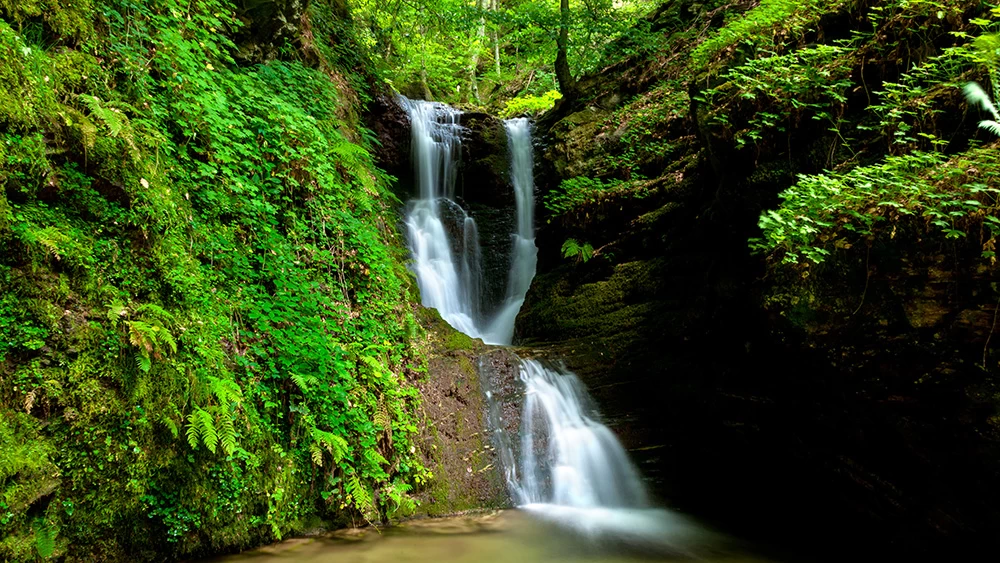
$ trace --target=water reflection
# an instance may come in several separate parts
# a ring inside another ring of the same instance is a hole
[[[616,532],[582,536],[563,526],[556,527],[525,511],[511,510],[486,515],[464,516],[413,521],[378,532],[372,529],[341,530],[322,537],[291,540],[249,552],[212,560],[218,562],[261,562],[367,563],[428,562],[463,563],[539,563],[584,561],[598,563],[621,563],[683,560],[693,558],[700,561],[742,563],[764,563],[762,559],[738,552],[721,537],[708,535],[688,523],[678,520],[669,540],[657,545],[631,542],[627,517],[623,519]],[[669,554],[661,549],[667,542],[684,548]],[[608,515],[615,520],[625,515]]]

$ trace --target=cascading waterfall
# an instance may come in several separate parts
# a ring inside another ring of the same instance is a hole
[[[520,508],[579,532],[590,538],[616,541],[659,551],[686,554],[694,553],[708,536],[676,513],[653,507],[637,470],[613,432],[600,421],[597,409],[579,378],[563,367],[549,367],[534,359],[520,359],[519,377],[525,388],[518,438],[508,440],[500,429],[498,440],[508,486]],[[500,409],[496,408],[489,392],[491,428],[503,428]]]
[[[575,374],[564,369],[551,369],[534,360],[522,359],[520,369],[520,376],[526,387],[521,421],[519,479],[510,485],[521,505],[546,503],[583,508],[604,507],[647,508],[648,504],[647,494],[636,471],[623,448],[611,430],[599,422],[597,412],[583,385]]]
[[[511,494],[520,507],[592,537],[608,537],[683,552],[697,534],[682,518],[666,510],[651,508],[641,477],[612,431],[600,422],[598,413],[579,378],[567,370],[550,368],[535,360],[522,359],[519,378],[526,388],[518,438],[504,437],[499,405],[488,391],[490,426],[496,430],[499,451]],[[516,232],[512,234],[511,261],[505,298],[490,319],[484,319],[479,307],[481,286],[480,249],[475,221],[453,200],[457,161],[461,148],[460,113],[444,104],[400,99],[411,118],[413,157],[420,198],[411,202],[406,223],[423,305],[436,308],[444,319],[456,329],[491,344],[511,344],[515,321],[536,270],[537,250],[534,237],[534,192],[531,126],[527,119],[506,120],[511,179],[516,197]]]
[[[505,299],[484,332],[484,342],[510,345],[513,337],[515,320],[520,310],[536,270],[537,249],[534,236],[534,193],[533,152],[530,121],[524,117],[504,121],[507,135],[511,178],[514,189],[516,209],[516,231],[513,235],[510,268]]]
[[[401,98],[400,102],[409,115],[412,129],[412,156],[420,198],[411,202],[405,221],[423,305],[438,310],[444,320],[456,329],[473,337],[482,336],[478,327],[479,311],[480,252],[475,221],[453,200],[457,161],[461,148],[460,112],[443,104]],[[460,232],[453,249],[452,238],[448,236],[448,227]]]
[[[510,171],[515,193],[517,215],[516,230],[512,237],[511,265],[505,298],[490,319],[485,319],[480,307],[481,287],[481,254],[476,223],[454,200],[456,170],[461,149],[460,112],[443,104],[401,98],[400,102],[410,117],[412,130],[412,155],[420,198],[411,202],[406,223],[423,305],[437,309],[444,320],[460,331],[490,344],[510,344],[513,336],[514,323],[534,274],[537,251],[534,240],[533,210],[534,202],[533,160],[530,122],[526,119],[512,119],[505,122],[511,159]]]

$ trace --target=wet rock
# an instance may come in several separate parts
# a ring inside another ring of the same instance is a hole
[[[408,115],[392,96],[387,93],[375,97],[368,105],[365,115],[367,127],[371,130],[379,141],[373,148],[373,155],[378,166],[396,178],[393,187],[393,192],[403,202],[413,197],[414,189],[413,169],[410,160],[411,129]]]
[[[486,402],[483,394],[478,367],[480,356],[489,352],[487,346],[456,331],[446,324],[434,310],[420,307],[417,312],[418,319],[427,331],[426,345],[430,348],[427,376],[417,384],[422,398],[423,422],[420,428],[419,448],[424,463],[435,475],[427,487],[416,493],[421,503],[417,515],[438,516],[472,510],[510,507],[510,499],[501,473],[499,458],[489,439]]]

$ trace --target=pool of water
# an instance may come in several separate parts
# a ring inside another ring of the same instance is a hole
[[[590,514],[575,521],[593,522],[594,516],[612,525],[596,527],[566,526],[566,522],[574,520],[573,515],[547,513],[542,506],[527,510],[511,510],[485,514],[410,521],[381,531],[372,528],[346,529],[317,537],[294,539],[240,554],[213,559],[217,563],[251,562],[380,563],[384,562],[525,563],[577,562],[614,563],[695,560],[722,563],[765,563],[765,559],[747,553],[722,536],[711,533],[670,512],[619,514]],[[557,517],[562,524],[551,523]],[[650,530],[652,520],[656,527]]]

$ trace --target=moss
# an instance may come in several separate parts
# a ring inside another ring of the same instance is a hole
[[[475,341],[467,335],[456,330],[452,330],[446,337],[446,347],[451,350],[472,350],[475,346]]]

